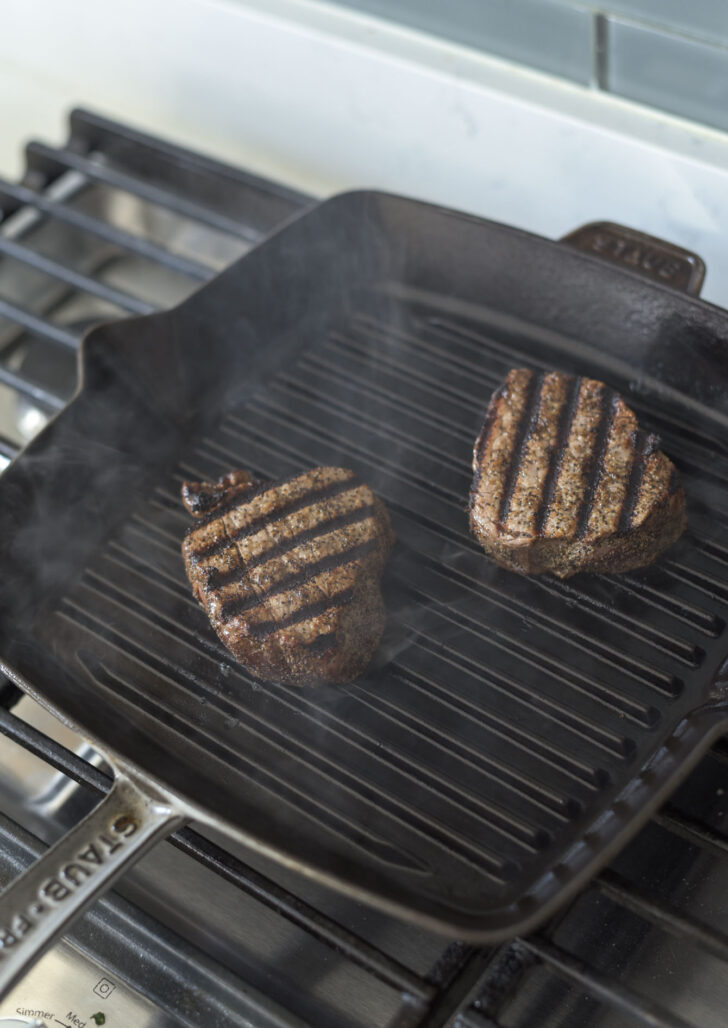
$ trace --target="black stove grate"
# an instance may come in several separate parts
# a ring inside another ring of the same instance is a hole
[[[444,942],[426,971],[415,970],[407,952],[400,959],[345,924],[189,827],[174,834],[169,844],[326,948],[332,960],[349,962],[399,996],[395,1013],[382,1020],[351,1019],[355,1023],[407,1028],[458,1025],[473,1028],[511,1028],[632,1024],[666,1028],[706,1028],[723,1023],[721,1005],[696,1007],[692,979],[685,990],[662,988],[662,973],[648,974],[654,948],[675,939],[680,953],[700,955],[719,971],[728,961],[728,937],[705,904],[694,902],[708,876],[728,873],[728,837],[721,829],[728,750],[718,743],[678,793],[612,866],[599,875],[578,899],[541,932],[491,950]],[[308,198],[78,110],[73,115],[69,145],[56,150],[35,142],[27,148],[28,167],[23,186],[0,181],[0,208],[5,218],[25,210],[61,222],[120,251],[147,260],[189,280],[191,286],[212,276],[218,268],[106,221],[53,195],[53,184],[69,172],[80,176],[79,184],[101,185],[132,195],[173,214],[232,237],[247,248],[309,202]],[[0,231],[0,255],[111,306],[118,315],[151,312],[157,304],[101,280],[91,272],[67,265]],[[12,713],[20,694],[8,684],[0,694],[0,732],[93,794],[105,793],[111,777]],[[57,323],[50,308],[40,312],[0,298],[0,317],[51,346],[75,349],[83,329]],[[69,393],[51,390],[0,359],[0,381],[51,415],[63,406]],[[341,1024],[334,1013],[323,1021],[276,1001],[274,983],[270,990],[270,1008],[260,1024]],[[0,437],[0,454],[11,459],[21,447],[16,440]],[[164,954],[169,935],[158,926],[159,952]],[[225,988],[235,990],[235,978],[227,977]],[[239,981],[240,997],[246,995],[246,982]]]

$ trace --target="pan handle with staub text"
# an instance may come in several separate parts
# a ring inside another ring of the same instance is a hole
[[[613,222],[591,222],[571,232],[560,240],[570,246],[647,278],[681,291],[691,296],[699,296],[706,272],[706,266],[701,257],[680,246]]]
[[[9,990],[86,908],[128,867],[141,857],[155,842],[175,829],[185,819],[173,803],[137,786],[131,777],[121,773],[104,800],[84,819],[7,887],[0,895],[0,998],[4,997]]]

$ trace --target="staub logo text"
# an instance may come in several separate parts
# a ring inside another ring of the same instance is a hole
[[[683,265],[680,260],[642,242],[621,237],[603,230],[595,235],[588,241],[593,251],[625,264],[640,268],[649,273],[667,281],[672,279],[682,271]]]
[[[38,924],[49,914],[70,897],[82,884],[102,867],[107,866],[114,856],[139,829],[139,821],[131,815],[126,814],[116,817],[107,830],[93,837],[82,846],[71,861],[65,862],[56,870],[55,874],[44,881],[28,908],[13,915],[9,923],[0,927],[0,960]]]

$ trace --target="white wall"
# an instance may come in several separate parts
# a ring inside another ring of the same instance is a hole
[[[81,0],[18,0],[4,7],[0,56],[0,174],[18,175],[20,146],[30,135],[60,141],[65,133],[64,112],[77,103],[120,118],[321,195],[352,186],[376,186],[450,204],[555,237],[586,221],[609,218],[664,236],[700,252],[709,265],[705,296],[728,305],[728,136],[469,51],[309,0],[132,0],[112,4]]]

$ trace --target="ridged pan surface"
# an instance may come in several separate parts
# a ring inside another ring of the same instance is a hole
[[[451,212],[378,194],[350,194],[331,201],[290,225],[172,313],[103,327],[85,342],[85,381],[75,401],[0,481],[2,655],[12,674],[111,753],[122,756],[258,844],[359,895],[460,937],[493,941],[537,923],[632,835],[727,721],[722,672],[728,599],[725,313],[544,240]],[[183,479],[215,479],[235,467],[276,479],[319,464],[349,467],[385,501],[397,539],[383,583],[389,623],[371,670],[350,686],[306,689],[257,681],[233,662],[190,593],[179,548],[189,520],[178,499]],[[596,377],[620,392],[679,469],[688,497],[689,527],[682,540],[651,567],[619,576],[523,577],[495,567],[468,533],[467,509],[473,447],[490,395],[512,367]]]

